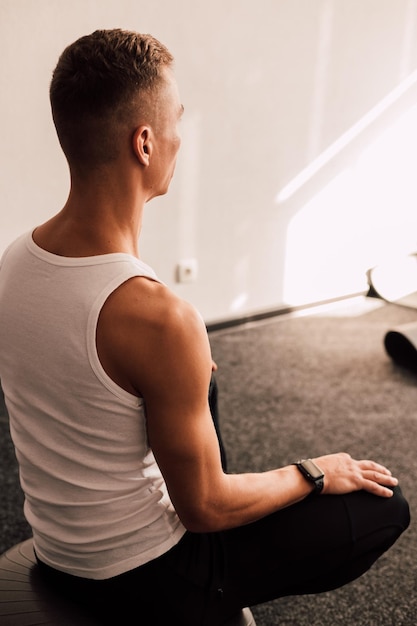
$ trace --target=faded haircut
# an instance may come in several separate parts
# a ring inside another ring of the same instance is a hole
[[[160,84],[162,69],[173,64],[173,57],[166,47],[150,35],[117,29],[96,31],[75,41],[64,50],[59,59],[51,80],[50,95],[52,114],[59,141],[70,166],[79,171],[109,163],[117,158],[120,144],[120,131],[129,125],[133,112],[139,109],[146,111],[149,106],[149,98],[152,90]]]

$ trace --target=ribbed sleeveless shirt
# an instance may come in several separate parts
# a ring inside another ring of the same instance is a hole
[[[142,400],[119,387],[106,373],[100,363],[96,347],[96,327],[101,308],[111,293],[127,280],[138,275],[157,281],[154,271],[135,257],[121,253],[79,258],[62,257],[47,252],[36,245],[30,233],[21,237],[5,251],[0,268],[0,378],[10,419],[10,427],[20,470],[20,480],[25,497],[24,512],[33,532],[35,549],[40,559],[56,569],[86,578],[105,579],[139,566],[163,554],[176,544],[185,532],[169,498],[165,483],[147,441],[145,408]]]

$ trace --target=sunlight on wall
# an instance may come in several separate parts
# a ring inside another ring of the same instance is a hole
[[[359,136],[369,126],[376,120],[408,91],[412,87],[417,83],[417,71],[412,73],[355,124],[343,134],[316,158],[279,192],[276,199],[277,203],[281,203],[287,200],[328,163],[333,159],[347,146]]]
[[[334,297],[335,293],[340,295],[358,292],[366,289],[366,270],[390,257],[396,258],[417,250],[417,188],[415,172],[417,165],[417,106],[414,106],[362,151],[359,157],[336,176],[297,213],[288,226],[287,249],[284,288],[284,298],[286,303],[299,304]],[[301,184],[305,182],[300,178],[294,183]],[[305,176],[315,172],[304,172]]]

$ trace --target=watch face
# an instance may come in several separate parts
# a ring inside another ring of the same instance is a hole
[[[314,480],[323,477],[323,472],[314,462],[309,459],[308,460],[304,460],[303,459],[302,464],[305,469],[311,476]]]

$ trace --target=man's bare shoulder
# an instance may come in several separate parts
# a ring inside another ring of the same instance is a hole
[[[178,296],[164,284],[144,277],[134,277],[124,283],[112,293],[105,305],[111,309],[111,314],[127,324],[145,324],[149,330],[153,329],[158,330],[171,327],[178,327],[184,324],[196,323],[201,324],[202,320],[195,307]]]
[[[113,292],[103,306],[98,322],[96,340],[100,360],[107,373],[121,386],[129,391],[138,392],[142,395],[153,387],[162,386],[169,387],[167,381],[173,378],[173,372],[182,367],[188,368],[190,363],[195,363],[202,358],[206,366],[211,368],[211,358],[206,329],[203,320],[193,305],[179,297],[163,284],[141,277],[136,277],[127,281]]]

